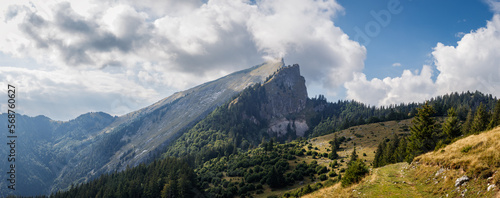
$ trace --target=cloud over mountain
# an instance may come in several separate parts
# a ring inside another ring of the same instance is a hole
[[[241,0],[177,1],[149,1],[141,2],[124,0],[118,1],[70,1],[34,2],[26,1],[4,2],[0,14],[0,33],[5,36],[0,39],[0,52],[11,59],[22,58],[35,60],[33,65],[16,64],[3,66],[0,76],[15,75],[13,83],[26,88],[30,83],[29,79],[47,78],[39,85],[54,92],[58,89],[66,90],[58,95],[60,101],[74,98],[75,93],[102,93],[102,98],[113,98],[116,94],[123,95],[124,101],[145,101],[124,104],[125,108],[132,110],[151,103],[174,92],[220,77],[231,72],[257,64],[271,58],[283,58],[290,63],[300,63],[308,84],[335,92],[344,82],[353,79],[353,73],[363,70],[366,51],[364,47],[353,41],[330,20],[344,10],[335,0],[320,1],[316,0],[271,1],[263,0],[253,2]],[[51,77],[62,76],[72,79],[79,79],[90,72],[96,76],[87,76],[89,80],[118,87],[102,92],[86,83],[77,83],[79,87],[71,87],[76,83],[67,81],[59,82],[58,87],[47,86],[57,80]],[[33,109],[21,109],[30,115],[45,113],[37,104],[45,103],[49,105],[57,103],[40,95],[35,90],[25,93],[40,101],[30,104]],[[60,106],[70,112],[63,119],[68,119],[83,112]],[[94,105],[83,100],[75,100],[85,108]],[[109,106],[101,110],[115,114],[119,114]],[[99,106],[112,102],[105,99]]]

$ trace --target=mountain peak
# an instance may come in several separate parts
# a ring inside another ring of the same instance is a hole
[[[278,136],[285,135],[290,129],[295,132],[297,136],[303,136],[304,134],[309,128],[306,123],[304,117],[299,114],[306,108],[307,94],[307,90],[305,84],[305,79],[300,74],[300,68],[298,64],[293,64],[295,65],[282,67],[264,83],[263,88],[265,89],[266,97],[266,102],[262,105],[260,115],[269,121],[269,126],[268,133],[275,134]],[[297,115],[292,119],[286,118],[293,114]]]

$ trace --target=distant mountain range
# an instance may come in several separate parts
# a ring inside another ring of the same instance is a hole
[[[86,182],[103,173],[122,170],[129,166],[133,167],[149,159],[157,150],[162,148],[217,107],[221,105],[249,86],[258,83],[263,83],[267,78],[284,66],[282,61],[272,61],[230,74],[221,78],[172,95],[140,110],[118,117],[114,117],[102,112],[84,114],[73,120],[65,122],[55,121],[43,116],[31,117],[19,115],[17,119],[18,149],[18,178],[16,195],[39,195],[69,188],[71,184]],[[5,196],[12,192],[3,187],[0,196]],[[0,167],[8,167],[7,160],[0,160]],[[7,150],[2,149],[0,154],[7,156]],[[5,121],[7,114],[1,114],[0,118]],[[6,181],[2,180],[0,185],[6,186]]]

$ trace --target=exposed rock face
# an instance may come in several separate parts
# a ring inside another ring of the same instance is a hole
[[[289,132],[294,132],[298,136],[303,136],[304,134],[309,128],[306,123],[304,116],[299,114],[305,109],[307,97],[307,92],[305,84],[305,79],[300,74],[300,69],[298,63],[291,66],[283,67],[268,80],[263,84],[263,88],[265,89],[266,101],[264,101],[260,109],[260,116],[269,121],[269,127],[268,132],[272,135],[282,136]]]

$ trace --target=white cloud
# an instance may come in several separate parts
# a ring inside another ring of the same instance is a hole
[[[434,60],[434,64],[439,73],[435,81],[432,80],[432,73],[433,67],[429,66],[423,66],[422,71],[418,74],[405,70],[401,77],[380,79],[375,78],[368,81],[364,74],[358,73],[353,81],[345,83],[348,98],[358,100],[373,105],[384,105],[413,102],[420,102],[435,96],[453,92],[472,91],[478,90],[482,92],[491,94],[496,96],[500,96],[500,64],[500,15],[497,14],[489,21],[485,27],[464,35],[458,43],[456,47],[452,46],[446,46],[440,42],[433,50],[432,55]]]
[[[47,108],[51,108],[55,118],[68,119],[91,110],[103,110],[115,115],[151,104],[150,100],[158,100],[173,93],[221,76],[262,62],[266,59],[284,57],[287,63],[299,63],[309,85],[323,89],[316,91],[334,93],[344,82],[353,79],[354,73],[363,70],[366,49],[350,39],[341,29],[335,26],[331,19],[344,9],[334,0],[259,0],[254,3],[244,0],[174,1],[132,1],[128,0],[108,1],[36,1],[4,1],[0,10],[0,52],[11,58],[34,59],[37,65],[21,66],[14,70],[11,65],[0,65],[0,73],[5,76],[22,76],[23,80],[18,82],[21,87],[35,87],[26,92],[34,100],[27,100],[26,106],[33,107],[27,114],[47,114]],[[110,104],[117,104],[116,97],[128,104],[116,109],[108,108]],[[101,99],[94,104],[87,102],[89,94]],[[36,109],[39,104],[53,104],[56,96],[60,104],[55,106],[47,105]],[[48,86],[57,82],[57,78],[66,79],[55,86]],[[57,95],[42,95],[40,89]],[[133,94],[140,94],[134,100]],[[38,86],[31,86],[35,81]]]
[[[401,67],[402,66],[401,63],[393,63],[392,66],[395,67]]]
[[[48,71],[32,70],[24,68],[8,67],[1,67],[0,74],[0,78],[5,80],[0,82],[0,86],[7,87],[7,83],[16,86],[17,102],[16,112],[33,116],[42,114],[50,117],[54,119],[68,119],[73,118],[83,112],[98,111],[110,112],[119,115],[127,113],[132,109],[138,109],[142,107],[138,105],[142,101],[153,103],[158,96],[157,92],[152,89],[147,89],[131,81],[125,80],[128,78],[123,74],[110,74],[99,70],[93,71],[80,71],[72,69]],[[6,112],[4,105],[0,111]]]
[[[488,5],[489,5],[491,10],[496,13],[500,13],[500,0],[485,0]]]
[[[500,96],[500,71],[500,15],[495,15],[491,21],[488,21],[487,26],[470,33],[463,36],[456,47],[452,46],[446,46],[440,43],[434,48],[432,55],[435,59],[435,64],[440,73],[437,78],[436,83],[439,89],[439,94],[455,91],[473,90],[477,90],[495,95]]]
[[[420,74],[414,73],[408,70],[404,70],[402,76],[393,78],[387,77],[382,80],[375,78],[369,81],[367,80],[365,75],[361,73],[356,74],[356,78],[352,81],[345,83],[348,98],[357,100],[367,104],[376,105],[383,105],[398,104],[402,102],[423,101],[432,97],[435,92],[435,86],[432,80],[432,70],[430,66],[424,65]]]

